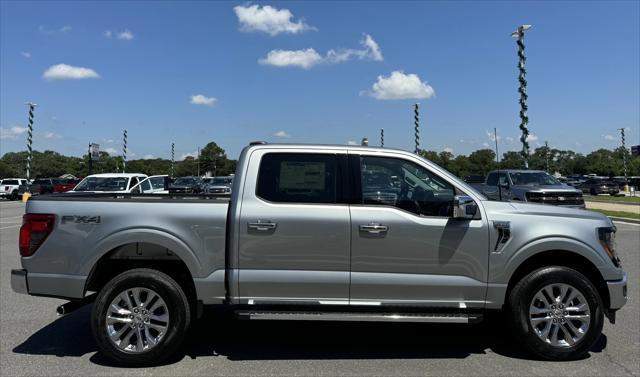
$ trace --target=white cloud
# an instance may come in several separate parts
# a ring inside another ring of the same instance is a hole
[[[30,52],[23,51],[25,52],[21,52],[21,54],[24,58],[29,59],[33,56],[32,55]]]
[[[192,95],[190,101],[191,104],[212,107],[217,101],[217,99],[213,97],[208,97],[204,95],[200,94],[196,94],[198,95]]]
[[[489,139],[490,140],[495,142],[496,137],[495,133],[489,130],[484,131]],[[498,135],[497,138],[499,142],[501,140],[501,136]]]
[[[512,143],[516,140],[512,137],[508,136],[504,138],[506,139],[505,140],[510,143]]]
[[[181,159],[183,160],[188,157],[193,157],[194,159],[197,155],[198,153],[197,149],[196,151],[190,152],[185,153],[181,155]]]
[[[346,143],[349,145],[359,145],[356,141],[350,140]]]
[[[363,49],[332,49],[327,52],[325,56],[321,56],[315,49],[310,48],[299,50],[273,50],[268,53],[266,57],[258,60],[259,64],[270,65],[278,67],[286,67],[291,66],[306,69],[319,64],[336,64],[345,62],[356,59],[361,60],[366,59],[376,61],[383,61],[382,53],[378,45],[370,35],[366,34],[361,42]]]
[[[302,19],[292,23],[293,14],[287,9],[278,9],[268,5],[261,7],[258,4],[248,5],[234,7],[234,11],[240,24],[240,30],[246,32],[263,32],[273,36],[282,33],[288,33],[295,34],[310,30],[315,30],[317,29],[304,23]]]
[[[62,138],[62,136],[49,131],[45,131],[39,134],[45,139],[58,139]]]
[[[15,139],[19,137],[21,135],[27,132],[28,129],[25,127],[13,126],[9,128],[6,128],[0,127],[0,139]]]
[[[90,68],[78,67],[65,64],[58,64],[50,67],[44,72],[43,77],[44,79],[52,81],[53,80],[81,79],[96,78],[100,78],[97,72]]]
[[[259,63],[265,65],[270,65],[278,67],[295,66],[306,69],[320,63],[324,59],[312,48],[304,50],[298,50],[294,51],[288,50],[273,50],[268,53],[267,57],[259,60]]]
[[[117,33],[117,39],[124,40],[130,40],[134,39],[134,35],[133,34],[130,30],[126,29],[124,31]]]
[[[60,32],[64,33],[68,32],[72,30],[72,27],[68,25],[64,25],[64,26],[60,28]]]
[[[454,149],[450,147],[447,147],[443,148],[443,151],[446,152],[453,154],[454,153]]]
[[[535,142],[539,140],[538,136],[532,133],[530,133],[527,137],[527,142]]]
[[[273,134],[273,136],[279,137],[282,138],[291,138],[291,135],[286,132],[282,130]]]
[[[608,135],[603,135],[603,138],[606,140],[611,141],[615,140],[615,137],[611,135],[606,134]]]
[[[151,154],[146,154],[148,155],[144,155],[143,158],[144,159],[155,159],[155,156]]]
[[[487,143],[485,142],[481,145],[483,145],[483,147],[487,148],[491,146]]]
[[[111,30],[107,30],[103,32],[103,35],[107,38],[111,38],[115,36],[116,39],[129,41],[134,39],[134,34],[128,29],[126,29],[121,31]]]
[[[393,71],[390,75],[386,77],[382,75],[378,76],[377,82],[372,85],[372,90],[367,94],[379,100],[419,99],[427,99],[433,97],[435,93],[432,87],[425,82],[422,82],[420,78],[415,74],[405,74],[401,71]]]
[[[103,151],[107,153],[111,156],[115,156],[119,153],[118,152],[115,148],[111,147],[107,147],[109,148],[105,148]]]

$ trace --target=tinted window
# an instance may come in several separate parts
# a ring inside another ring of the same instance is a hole
[[[323,154],[303,154],[281,153],[271,153],[263,156],[258,176],[257,195],[262,198],[274,202],[305,203],[336,203],[336,181],[337,159],[335,155]]]
[[[129,188],[131,188],[135,186],[135,185],[139,183],[138,178],[136,177],[132,177],[129,183]]]
[[[150,182],[153,188],[153,189],[157,189],[164,190],[165,186],[165,177],[154,177],[150,179]]]
[[[392,206],[423,216],[451,216],[453,199],[455,194],[454,187],[438,176],[424,168],[411,162],[399,159],[380,157],[361,157],[361,176],[362,204]]]
[[[502,186],[504,185],[508,185],[509,183],[509,181],[506,173],[499,173],[498,184]]]
[[[497,186],[498,184],[498,177],[497,173],[490,173],[488,176],[486,184],[492,186]]]
[[[33,183],[34,185],[36,184],[43,185],[47,185],[51,184],[51,180],[49,179],[44,179],[40,178],[42,179],[35,179]]]
[[[3,179],[2,184],[7,185],[18,185],[21,184],[17,181],[19,180],[4,180]]]

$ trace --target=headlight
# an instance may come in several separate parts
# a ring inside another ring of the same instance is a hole
[[[615,226],[610,227],[598,228],[598,234],[599,240],[604,249],[607,253],[616,267],[620,267],[621,263],[615,251],[615,236],[616,230]]]

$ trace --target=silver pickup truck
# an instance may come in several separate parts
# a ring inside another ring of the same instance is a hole
[[[28,202],[19,241],[22,269],[12,270],[11,283],[16,292],[69,299],[57,309],[61,315],[94,300],[90,326],[101,353],[123,365],[152,365],[175,352],[204,304],[232,310],[241,319],[263,320],[374,321],[469,323],[480,321],[490,311],[506,310],[515,337],[537,355],[552,360],[574,359],[588,352],[601,333],[605,316],[615,323],[615,312],[627,302],[627,277],[616,254],[614,240],[616,228],[607,217],[593,212],[534,204],[491,201],[443,169],[411,153],[399,150],[349,146],[285,145],[253,143],[241,152],[230,198],[201,195],[87,194],[40,196]]]

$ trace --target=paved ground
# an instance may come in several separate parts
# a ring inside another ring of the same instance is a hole
[[[18,266],[17,233],[24,206],[18,203],[0,202],[0,375],[92,375],[168,375],[175,376],[198,375],[447,375],[566,375],[583,376],[640,375],[640,335],[639,274],[640,226],[618,224],[618,245],[624,265],[630,277],[629,292],[631,300],[618,314],[618,325],[605,324],[604,335],[589,357],[579,361],[560,363],[531,360],[509,337],[507,328],[497,318],[486,324],[470,326],[411,324],[367,324],[270,322],[237,322],[222,317],[208,316],[197,325],[187,342],[183,353],[165,366],[146,369],[122,369],[113,367],[97,353],[88,327],[89,307],[60,318],[55,316],[55,307],[63,301],[14,294],[10,287],[10,269]]]

